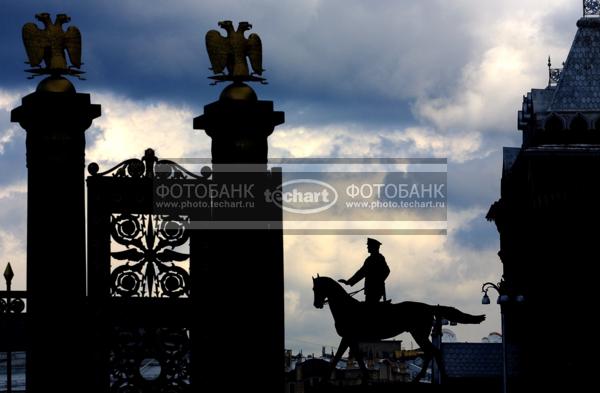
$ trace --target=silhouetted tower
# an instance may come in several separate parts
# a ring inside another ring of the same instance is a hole
[[[100,117],[100,105],[90,104],[90,94],[78,93],[67,79],[52,76],[42,81],[35,92],[23,98],[22,105],[12,111],[11,121],[19,123],[27,133],[26,141],[28,177],[27,244],[27,311],[29,316],[30,344],[27,354],[27,391],[35,393],[56,390],[68,392],[81,391],[86,373],[85,332],[86,311],[84,307],[86,294],[84,183],[84,168],[85,132],[95,118]]]
[[[282,357],[284,346],[283,339],[283,245],[281,208],[271,203],[266,203],[264,197],[265,189],[275,190],[281,183],[281,172],[279,168],[267,169],[268,144],[267,139],[276,126],[284,122],[284,112],[273,111],[273,102],[258,100],[254,91],[246,84],[234,82],[223,90],[218,101],[205,106],[203,115],[194,119],[194,129],[204,129],[212,139],[213,182],[219,185],[235,185],[247,189],[251,186],[255,204],[246,208],[212,208],[214,229],[209,234],[200,232],[198,236],[212,236],[209,256],[202,267],[202,288],[203,312],[207,319],[202,325],[203,340],[194,343],[195,353],[215,355],[203,367],[202,372],[223,382],[226,389],[245,388],[247,381],[256,381],[264,391],[280,391],[283,387]],[[247,350],[251,351],[252,361],[232,372],[226,365]],[[238,198],[223,196],[214,202],[235,202]],[[244,196],[239,202],[246,202]]]
[[[504,335],[507,344],[509,372],[508,391],[517,392],[533,388],[538,391],[560,390],[565,391],[582,391],[595,371],[596,363],[583,360],[597,352],[598,341],[594,336],[589,314],[596,309],[596,262],[599,256],[597,223],[600,216],[600,209],[598,204],[600,163],[600,22],[598,1],[584,1],[585,15],[577,23],[578,30],[563,69],[554,69],[549,61],[549,82],[547,88],[531,90],[523,99],[523,107],[518,116],[518,128],[523,131],[523,145],[519,148],[505,148],[500,200],[493,204],[487,218],[495,221],[500,237],[500,256],[504,269],[502,292],[506,295],[502,305],[506,323]],[[560,370],[560,375],[553,375],[553,370]]]

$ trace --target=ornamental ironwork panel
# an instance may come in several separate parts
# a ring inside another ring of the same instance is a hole
[[[115,298],[157,298],[184,299],[190,297],[191,288],[190,223],[210,219],[210,209],[202,208],[174,212],[155,205],[155,195],[157,184],[169,184],[208,188],[212,174],[209,167],[202,168],[201,174],[192,173],[173,161],[157,159],[153,149],[147,149],[141,159],[128,159],[101,173],[98,164],[92,163],[87,167],[91,176],[87,178],[88,188],[88,265],[89,279],[88,288],[90,297],[100,300],[106,297]],[[193,201],[210,206],[209,197]]]
[[[96,370],[94,392],[137,393],[171,392],[175,393],[191,391],[191,350],[189,336],[199,328],[194,320],[192,281],[192,270],[198,273],[203,271],[211,236],[206,232],[199,236],[192,230],[192,223],[210,220],[210,209],[202,208],[171,212],[157,205],[155,201],[157,185],[164,184],[206,188],[212,183],[210,168],[203,168],[200,174],[192,173],[175,162],[157,158],[153,149],[147,149],[141,159],[129,159],[105,171],[100,171],[99,165],[93,163],[88,166],[88,297],[94,321],[94,363],[91,368]],[[210,205],[210,199],[196,198],[194,202]]]
[[[551,58],[549,55],[547,64],[548,66],[548,71],[549,75],[548,86],[555,86],[559,83],[563,68],[552,68],[552,63]],[[564,67],[564,63],[563,61],[563,65]]]
[[[190,391],[191,379],[191,356],[189,330],[184,328],[136,328],[114,327],[112,331],[109,365],[111,393],[139,392],[150,393],[181,393]]]
[[[597,16],[600,15],[600,0],[584,0],[583,5],[584,16],[588,16],[593,15]]]
[[[562,72],[562,68],[550,68],[549,71],[549,86],[554,86],[558,84]]]
[[[171,160],[161,160],[157,158],[153,149],[146,149],[144,156],[140,159],[128,159],[109,169],[103,172],[99,172],[99,165],[96,163],[91,163],[88,167],[88,172],[94,177],[111,176],[117,178],[121,178],[140,179],[144,178],[155,179],[190,179],[207,180],[211,175],[211,171],[209,167],[202,168],[201,175],[194,174]]]
[[[112,214],[110,222],[111,232],[111,271],[110,275],[111,285],[110,292],[112,297],[188,297],[190,293],[189,260],[189,217],[181,216],[166,216],[142,214]]]

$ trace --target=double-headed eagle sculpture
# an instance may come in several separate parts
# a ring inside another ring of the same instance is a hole
[[[22,36],[28,58],[26,63],[34,67],[26,70],[35,76],[47,74],[52,76],[69,75],[78,77],[85,72],[79,70],[82,64],[81,59],[81,33],[77,27],[71,26],[64,32],[62,25],[70,22],[71,18],[65,14],[57,14],[53,24],[49,13],[35,14],[36,19],[44,24],[42,30],[34,23],[26,23],[22,29]],[[231,21],[222,21],[217,24],[228,34],[224,36],[214,29],[206,33],[206,46],[214,75],[210,77],[216,83],[222,81],[232,81],[236,82],[255,81],[265,83],[266,79],[261,77],[264,70],[262,66],[262,44],[259,36],[253,32],[246,38],[243,33],[253,28],[249,22],[240,22],[236,31]],[[249,58],[253,73],[250,73],[246,58]],[[71,65],[68,65],[65,51],[67,52]]]
[[[245,81],[257,81],[265,84],[265,79],[261,77],[263,71],[262,64],[262,44],[260,38],[257,34],[253,33],[246,38],[244,32],[251,29],[252,25],[247,22],[239,22],[237,30],[235,30],[232,21],[222,21],[217,24],[228,34],[225,36],[221,35],[217,30],[212,30],[208,31],[205,38],[207,50],[212,67],[211,69],[216,75],[209,77],[217,82],[224,81],[244,82]],[[246,58],[249,59],[253,72],[250,73]]]
[[[79,77],[83,72],[77,69],[83,64],[81,61],[81,34],[78,28],[74,26],[70,26],[65,32],[61,26],[66,23],[70,22],[71,18],[65,14],[57,14],[53,24],[49,13],[41,13],[35,15],[36,19],[44,24],[44,28],[40,29],[35,23],[26,23],[22,29],[22,36],[28,58],[28,64],[35,68],[25,70],[35,75],[30,77],[47,74],[54,76],[69,75]],[[66,49],[70,60],[71,66],[68,66],[65,54]],[[45,67],[40,66],[43,62]]]

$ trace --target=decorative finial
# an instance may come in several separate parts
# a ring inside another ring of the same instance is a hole
[[[144,153],[144,157],[142,159],[145,165],[145,177],[151,178],[154,177],[155,169],[155,165],[158,160],[156,157],[155,152],[153,149],[149,148],[147,149],[146,149]]]
[[[216,30],[212,30],[208,31],[205,37],[206,47],[212,67],[210,69],[216,74],[208,78],[215,80],[214,84],[225,81],[242,82],[255,81],[265,84],[267,79],[260,77],[264,70],[262,67],[262,43],[260,38],[257,34],[253,33],[246,38],[244,36],[244,32],[251,29],[252,25],[247,22],[239,22],[237,30],[235,30],[232,21],[220,21],[217,25],[227,32],[227,36],[223,36]],[[250,73],[246,58],[249,58],[253,72]]]
[[[583,15],[584,17],[589,16],[600,16],[600,0],[583,0]]]
[[[3,274],[6,281],[9,286],[14,276],[14,273],[11,266],[10,261],[5,269],[4,274]]]
[[[22,29],[22,36],[28,58],[26,63],[34,67],[25,71],[34,74],[29,79],[41,75],[49,75],[52,77],[57,78],[63,75],[70,75],[79,78],[84,72],[79,69],[83,63],[81,61],[81,34],[78,28],[74,26],[70,26],[65,32],[62,28],[63,24],[70,22],[71,18],[65,14],[57,14],[53,24],[49,13],[41,13],[35,15],[36,19],[45,25],[42,30],[34,23],[26,23]],[[68,67],[65,53],[65,49],[67,52],[72,65]],[[40,66],[43,60],[45,67]]]

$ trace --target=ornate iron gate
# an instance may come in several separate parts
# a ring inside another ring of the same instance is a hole
[[[193,174],[173,161],[158,160],[152,149],[147,149],[142,159],[130,159],[102,173],[94,162],[88,166],[88,291],[94,334],[93,346],[96,380],[94,385],[98,392],[191,392],[193,370],[191,344],[194,333],[193,308],[194,293],[192,271],[201,265],[200,252],[209,242],[208,235],[192,236],[189,223],[211,219],[209,209],[195,209],[186,215],[174,215],[153,205],[153,182],[159,180],[202,184],[207,185],[211,182],[209,170],[200,175]]]

